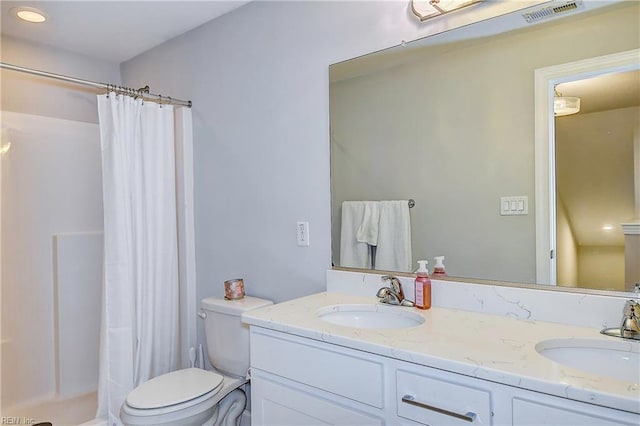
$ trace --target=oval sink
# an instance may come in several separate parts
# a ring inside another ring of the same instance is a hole
[[[410,311],[410,308],[395,306],[386,306],[378,304],[339,304],[325,307],[318,310],[317,315],[321,320],[341,326],[364,329],[394,329],[414,327],[424,323],[424,319],[420,314]]]
[[[538,342],[535,347],[538,353],[558,363],[593,374],[629,382],[637,383],[640,377],[640,343],[625,341],[612,341],[589,339],[552,339]]]

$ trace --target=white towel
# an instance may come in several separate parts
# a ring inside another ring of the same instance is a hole
[[[363,201],[363,213],[361,222],[356,233],[356,240],[373,246],[377,245],[378,240],[380,209],[380,203],[376,201]]]
[[[407,272],[411,272],[412,268],[411,229],[409,208],[407,199],[399,201],[380,201],[380,207],[379,226],[377,247],[375,259],[375,265],[376,269],[383,270]]]
[[[340,266],[347,267],[363,268],[367,269],[371,268],[371,254],[370,245],[364,242],[358,242],[356,235],[362,223],[365,210],[365,202],[359,201],[343,201],[342,206],[341,239],[340,252]]]

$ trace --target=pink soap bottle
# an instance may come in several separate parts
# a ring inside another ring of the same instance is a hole
[[[432,276],[437,279],[437,278],[441,278],[446,276],[445,267],[443,263],[444,259],[444,256],[438,256],[434,258],[436,263],[435,264]]]
[[[429,309],[431,306],[431,281],[428,274],[427,264],[429,264],[425,259],[417,262],[420,266],[416,272],[417,276],[415,280],[415,306],[420,309]]]

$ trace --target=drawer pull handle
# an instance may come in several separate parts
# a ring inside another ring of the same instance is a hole
[[[474,412],[467,412],[466,414],[462,414],[450,411],[429,405],[415,400],[414,396],[408,395],[402,396],[402,402],[439,413],[446,415],[469,422],[474,422],[477,416]]]

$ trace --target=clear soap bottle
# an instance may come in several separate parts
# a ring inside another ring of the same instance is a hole
[[[415,280],[415,306],[420,309],[429,309],[431,306],[431,280],[430,280],[427,267],[428,261],[424,260],[418,261],[419,267],[416,272],[417,276]]]

